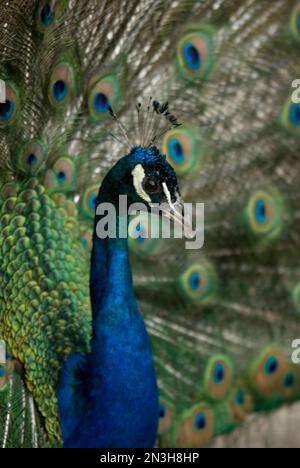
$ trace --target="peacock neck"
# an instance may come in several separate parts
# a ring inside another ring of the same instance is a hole
[[[120,316],[120,318],[126,314],[135,312],[137,308],[133,288],[132,276],[129,258],[128,243],[127,239],[118,238],[111,238],[101,239],[97,237],[96,229],[95,228],[93,245],[91,269],[91,297],[93,313],[93,317],[96,322],[100,315],[109,309],[115,317]],[[122,222],[119,216],[117,216],[117,223]],[[110,305],[115,307],[110,309]]]
[[[84,415],[79,436],[81,446],[92,446],[105,448],[128,447],[150,448],[154,446],[158,423],[158,391],[150,342],[143,318],[139,312],[134,294],[128,248],[128,241],[120,236],[101,239],[97,234],[97,225],[104,218],[96,214],[93,244],[90,285],[93,314],[93,334],[87,369],[87,384],[85,391],[88,396],[90,410]],[[115,195],[110,192],[112,184],[108,182],[103,183],[98,199],[98,205],[112,202],[116,208]],[[120,222],[127,228],[127,219],[117,211],[116,222],[118,234]],[[95,441],[91,438],[90,427],[94,427]],[[70,441],[78,446],[77,440]]]

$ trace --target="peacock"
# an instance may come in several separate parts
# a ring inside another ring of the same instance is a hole
[[[0,106],[0,447],[125,447],[198,448],[216,445],[220,435],[232,445],[232,435],[246,427],[251,418],[276,419],[277,411],[299,414],[300,368],[292,361],[292,343],[299,338],[300,302],[299,234],[300,218],[298,206],[300,174],[299,152],[300,104],[292,86],[299,77],[300,1],[289,0],[0,0],[0,80],[5,93]],[[151,205],[166,202],[172,209],[183,202],[205,204],[204,247],[187,250],[185,239],[163,237],[161,217],[148,217]],[[119,228],[128,231],[128,240],[119,235],[114,239],[99,239],[96,227],[103,217],[97,208],[108,202],[117,208],[118,195],[126,195],[130,203],[145,202],[148,211],[134,213],[125,222],[118,212]],[[272,424],[268,424],[268,441],[272,440]],[[283,441],[288,420],[281,427]],[[158,235],[152,236],[154,222]]]

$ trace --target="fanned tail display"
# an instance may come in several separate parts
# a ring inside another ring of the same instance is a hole
[[[0,443],[3,447],[54,446],[62,444],[56,397],[59,371],[70,354],[89,352],[92,320],[89,285],[90,257],[95,209],[100,184],[111,167],[134,146],[157,146],[177,173],[184,201],[205,204],[205,240],[203,249],[187,250],[183,240],[146,238],[151,227],[145,214],[130,220],[129,231],[136,234],[129,239],[136,296],[151,338],[160,396],[159,447],[201,447],[212,444],[216,436],[235,430],[251,413],[270,412],[300,400],[300,368],[291,361],[291,343],[299,337],[300,303],[300,205],[300,105],[292,100],[292,84],[300,69],[300,3],[292,0],[102,0],[9,0],[0,0],[0,77],[5,84],[6,96],[0,106],[0,335],[11,357],[0,363]],[[157,101],[170,103],[163,107]]]

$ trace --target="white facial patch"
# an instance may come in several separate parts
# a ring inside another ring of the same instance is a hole
[[[171,195],[166,183],[164,181],[162,185],[163,187],[163,189],[169,205],[170,205],[170,207],[174,209],[174,204],[173,206]]]
[[[145,177],[145,172],[143,166],[139,163],[134,169],[132,172],[134,186],[137,193],[142,199],[149,203],[151,203],[151,199],[148,194],[144,191],[142,184]]]

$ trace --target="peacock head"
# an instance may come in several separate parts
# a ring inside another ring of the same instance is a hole
[[[145,148],[145,147],[138,146],[132,148],[131,152],[120,160],[111,170],[104,180],[100,192],[100,198],[98,202],[104,201],[113,203],[117,207],[120,195],[127,195],[127,205],[139,204],[143,204],[145,210],[162,213],[165,216],[182,224],[183,222],[183,205],[181,197],[176,174],[164,155],[154,146]]]
[[[132,177],[131,192],[132,201],[145,203],[150,209],[154,204],[159,205],[165,204],[174,205],[180,201],[180,193],[176,174],[174,170],[167,161],[166,157],[162,155],[156,147],[145,148],[139,147],[133,148],[129,157],[131,161],[131,175]]]
[[[146,110],[146,115],[141,121],[142,105],[138,103],[137,108],[139,123],[139,136],[140,145],[132,147],[125,129],[110,106],[109,112],[120,128],[130,149],[130,153],[119,161],[108,174],[104,180],[99,194],[98,203],[104,200],[103,194],[105,194],[105,201],[109,201],[117,205],[121,195],[126,195],[129,206],[141,202],[146,210],[159,213],[168,218],[182,225],[186,220],[184,216],[184,207],[181,197],[176,174],[174,169],[168,162],[166,156],[162,155],[154,144],[158,137],[163,135],[172,128],[177,128],[181,126],[174,115],[170,112],[168,103],[161,104],[150,97],[149,104]],[[190,226],[185,226],[188,237],[194,237]],[[159,125],[161,121],[166,122],[162,132]]]

